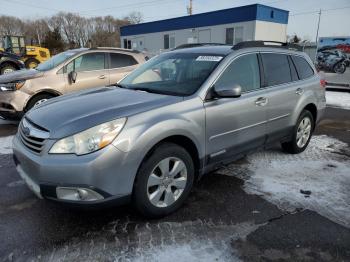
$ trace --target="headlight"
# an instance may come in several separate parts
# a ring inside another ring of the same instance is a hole
[[[3,91],[14,91],[18,90],[24,86],[25,82],[26,81],[20,81],[16,82],[3,84],[0,84],[0,90]]]
[[[113,142],[124,126],[127,118],[122,118],[120,119],[114,120],[94,127],[69,137],[64,138],[56,142],[53,146],[49,152],[53,154],[71,154],[82,155],[94,152],[103,148]]]

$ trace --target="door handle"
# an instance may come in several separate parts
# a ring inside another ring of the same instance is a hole
[[[268,99],[264,97],[260,97],[255,101],[255,105],[258,106],[264,106],[268,104]]]
[[[302,95],[304,91],[302,88],[299,88],[294,92],[298,95]]]
[[[97,78],[101,79],[105,79],[107,77],[105,75],[101,75]]]

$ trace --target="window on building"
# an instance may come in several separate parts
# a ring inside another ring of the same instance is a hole
[[[124,54],[116,53],[110,53],[111,63],[111,68],[117,68],[131,66],[137,64],[137,62],[132,56]]]
[[[231,28],[226,28],[226,44],[233,45],[235,44],[243,41],[243,27],[237,27],[233,28],[233,27]]]
[[[127,49],[132,49],[132,45],[131,40],[128,40],[127,43]]]
[[[164,36],[164,49],[169,49],[169,35],[167,34],[165,35]]]
[[[261,56],[263,64],[265,76],[267,83],[268,86],[270,86],[282,84],[287,83],[292,81],[290,68],[287,55],[282,54],[264,53]]]
[[[127,39],[124,39],[123,42],[123,46],[126,50],[128,48]]]
[[[296,67],[299,77],[301,80],[304,79],[311,77],[314,73],[313,69],[311,67],[307,61],[303,58],[298,56],[291,56],[294,63]]]
[[[234,28],[226,28],[226,44],[228,44],[233,45],[234,41]]]
[[[223,73],[215,84],[215,86],[232,86],[235,84],[239,84],[242,88],[242,92],[247,92],[261,88],[260,87],[260,73],[258,61],[256,54],[247,54],[249,55],[244,55],[234,60]]]
[[[165,34],[164,37],[164,49],[175,48],[175,36],[173,35]]]

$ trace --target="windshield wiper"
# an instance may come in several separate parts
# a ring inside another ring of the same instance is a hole
[[[117,87],[126,89],[127,87],[125,85],[117,83],[118,84],[113,85]]]

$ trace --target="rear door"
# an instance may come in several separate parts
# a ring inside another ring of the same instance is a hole
[[[258,55],[254,53],[242,55],[234,59],[215,83],[214,86],[239,84],[242,88],[242,95],[238,98],[222,98],[210,100],[205,102],[206,118],[206,130],[207,154],[209,157],[209,162],[217,162],[223,159],[229,159],[235,155],[250,149],[264,145],[266,133],[266,110],[264,100],[264,92],[261,88],[260,70],[258,60]]]
[[[109,53],[110,60],[109,67],[109,73],[110,79],[109,84],[114,84],[118,82],[120,80],[126,75],[132,71],[138,66],[138,62],[136,60],[132,55],[121,53],[115,53],[111,52],[113,53]]]
[[[261,59],[263,67],[265,80],[264,85],[266,92],[266,96],[268,100],[267,111],[268,120],[267,125],[267,132],[268,138],[267,142],[271,142],[282,138],[290,133],[293,127],[291,119],[293,111],[295,108],[301,96],[302,92],[298,85],[298,76],[293,63],[288,54],[278,53],[261,53]]]
[[[102,52],[94,52],[88,53],[79,56],[69,63],[65,68],[65,77],[67,80],[67,92],[71,92],[78,91],[84,89],[104,86],[109,85],[109,73],[107,69],[107,64],[106,53]],[[69,82],[69,73],[74,70],[77,74],[77,78],[75,83]]]

